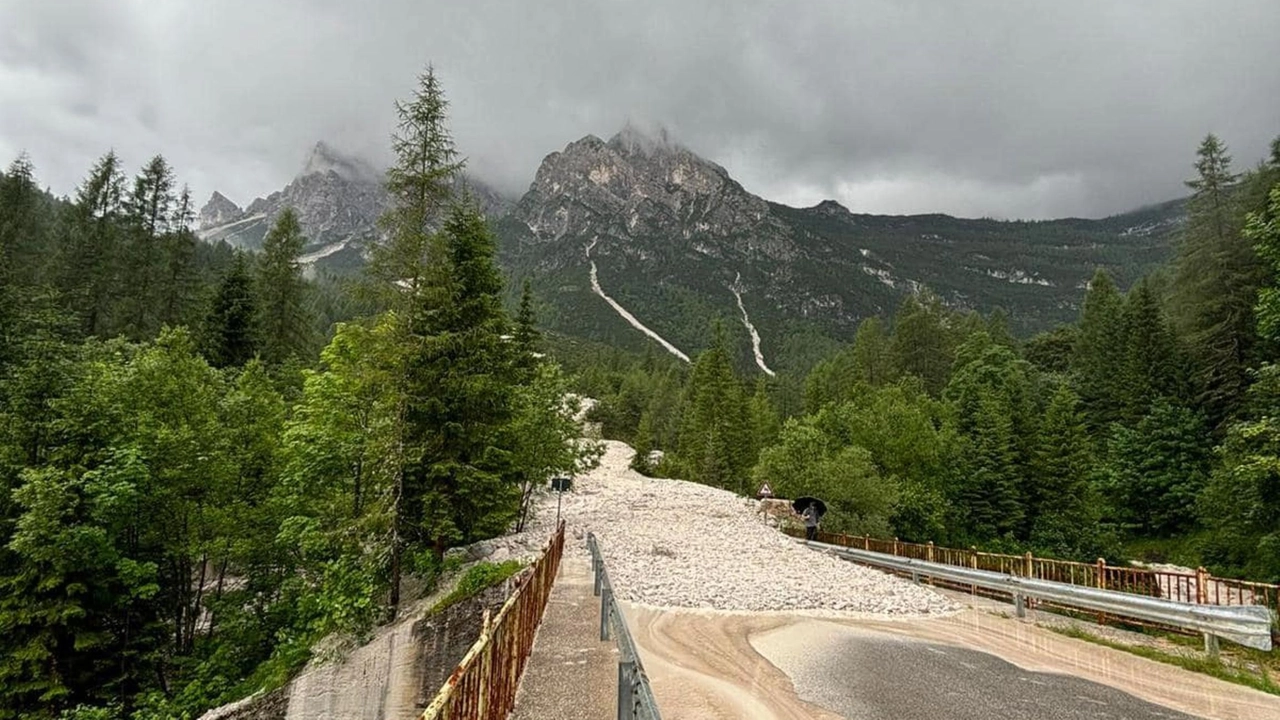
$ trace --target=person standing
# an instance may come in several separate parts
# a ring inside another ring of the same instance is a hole
[[[819,515],[816,503],[810,503],[805,509],[802,515],[806,529],[806,541],[815,541],[819,523]]]

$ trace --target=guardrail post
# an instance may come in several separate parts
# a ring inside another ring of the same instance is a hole
[[[1026,598],[1021,594],[1015,594],[1014,596],[1016,617],[1021,618],[1026,618]]]
[[[606,587],[601,591],[601,611],[600,640],[605,641],[610,639],[609,630],[609,615],[612,592],[610,588]]]
[[[1106,589],[1106,562],[1104,558],[1099,557],[1096,562],[1096,586],[1100,589]],[[1100,626],[1106,624],[1106,614],[1101,612],[1097,614],[1097,621]]]
[[[633,676],[635,672],[635,661],[620,660],[618,668],[617,720],[634,720],[634,704],[633,700],[634,690]]]
[[[595,569],[593,593],[594,596],[600,596],[602,589],[603,565],[602,557],[596,563]]]
[[[1204,644],[1205,652],[1212,658],[1217,659],[1219,656],[1219,652],[1220,646],[1218,637],[1209,633],[1204,633]]]

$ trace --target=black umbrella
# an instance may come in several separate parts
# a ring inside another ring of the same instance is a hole
[[[796,513],[801,514],[811,505],[816,505],[818,517],[820,518],[825,514],[827,510],[824,502],[816,498],[806,496],[795,499],[792,503],[792,507]]]

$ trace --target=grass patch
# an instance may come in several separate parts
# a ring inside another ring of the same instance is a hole
[[[458,603],[476,596],[485,590],[506,580],[520,571],[525,565],[518,560],[510,560],[500,563],[481,562],[469,568],[459,580],[455,588],[444,598],[432,608],[431,614],[438,613]]]
[[[1280,686],[1273,681],[1266,670],[1267,664],[1264,659],[1262,666],[1264,670],[1259,673],[1225,664],[1221,661],[1205,657],[1191,657],[1169,653],[1151,647],[1136,645],[1130,645],[1106,639],[1076,627],[1058,627],[1048,626],[1049,629],[1060,634],[1129,653],[1160,662],[1177,666],[1187,670],[1208,675],[1233,683],[1250,687],[1274,695],[1280,695]],[[1270,659],[1269,653],[1257,653]]]

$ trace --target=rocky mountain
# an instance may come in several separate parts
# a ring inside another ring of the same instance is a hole
[[[1077,318],[1086,282],[1102,266],[1124,286],[1167,259],[1184,213],[1181,200],[1101,220],[1070,219],[1029,222],[961,219],[943,215],[887,216],[854,213],[832,200],[803,209],[772,203],[748,192],[722,167],[681,146],[661,132],[651,136],[628,126],[608,141],[588,135],[545,158],[528,190],[516,203],[471,177],[459,181],[491,217],[513,288],[530,278],[539,299],[541,321],[557,332],[638,350],[649,348],[686,359],[707,345],[716,320],[737,341],[744,362],[766,371],[803,368],[836,343],[850,340],[862,317],[892,313],[905,294],[927,287],[956,308],[1009,310],[1016,332],[1032,332]],[[255,249],[282,208],[295,206],[310,241],[304,259],[315,266],[341,272],[360,268],[387,200],[379,170],[318,143],[297,177],[286,187],[241,209],[216,192],[200,214],[200,236]]]
[[[253,201],[242,210],[220,193],[215,191],[198,216],[198,236],[210,242],[225,241],[237,247],[257,250],[281,211],[287,207],[295,208],[308,243],[303,256],[304,263],[336,272],[347,272],[363,265],[368,244],[378,237],[377,220],[388,206],[388,197],[383,185],[384,171],[361,159],[343,154],[320,141],[315,145],[297,176],[281,190]],[[480,181],[465,176],[458,182],[477,199],[487,213],[504,213],[512,202]]]
[[[837,340],[850,340],[860,319],[892,312],[905,294],[927,286],[952,306],[985,311],[1001,306],[1011,312],[1017,331],[1034,331],[1077,318],[1085,284],[1097,267],[1107,267],[1124,286],[1166,259],[1183,211],[1177,202],[1102,220],[1019,222],[959,219],[944,215],[884,216],[857,214],[830,200],[809,208],[791,208],[747,193],[724,169],[661,136],[650,137],[628,127],[607,142],[590,135],[545,158],[527,194],[498,225],[507,268],[517,279],[529,277],[545,305],[543,317],[553,329],[622,346],[689,356],[707,345],[715,319],[737,339],[744,359],[762,369],[804,367]]]

